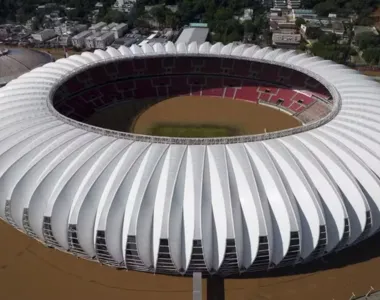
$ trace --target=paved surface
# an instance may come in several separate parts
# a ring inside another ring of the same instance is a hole
[[[67,254],[48,248],[20,233],[0,220],[0,275],[1,299],[16,300],[38,297],[39,300],[81,300],[85,299],[100,300],[108,299],[117,300],[125,299],[152,300],[173,300],[177,299],[186,300],[192,300],[192,281],[188,278],[170,277],[134,272],[118,271],[105,266],[79,259]],[[293,275],[269,274],[271,277],[251,279],[230,279],[225,281],[225,290],[226,300],[266,300],[270,299],[297,300],[348,300],[353,292],[357,295],[365,295],[372,285],[375,290],[380,288],[380,258],[375,256],[380,248],[380,238],[366,242],[359,247],[330,258],[328,263],[317,262],[306,268],[292,270],[301,273]],[[206,283],[203,279],[203,299],[206,300]],[[346,262],[353,264],[345,266]]]

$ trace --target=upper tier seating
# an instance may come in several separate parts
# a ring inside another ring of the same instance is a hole
[[[76,85],[71,82],[69,86],[62,89],[58,94],[59,96],[57,106],[58,111],[68,116],[74,117],[78,120],[84,120],[97,110],[102,109],[111,104],[125,101],[131,99],[156,99],[160,100],[170,97],[182,95],[192,95],[222,97],[261,103],[278,107],[287,111],[293,114],[298,115],[319,100],[308,91],[291,89],[284,86],[247,79],[243,79],[215,76],[208,76],[190,75],[184,76],[175,75],[171,76],[147,77],[121,80],[116,82],[111,82],[80,91]],[[75,85],[74,94],[68,92]],[[310,121],[311,116],[303,118]],[[327,114],[324,110],[322,114]]]

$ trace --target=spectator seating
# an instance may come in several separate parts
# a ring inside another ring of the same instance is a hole
[[[116,63],[100,64],[75,75],[66,81],[57,91],[54,97],[54,104],[61,113],[81,121],[86,119],[97,110],[102,109],[111,104],[136,99],[160,99],[182,95],[197,95],[229,98],[265,104],[279,107],[293,114],[302,117],[303,122],[309,122],[327,114],[330,109],[330,105],[315,105],[316,102],[328,102],[330,97],[326,88],[317,81],[298,71],[254,61],[245,61],[226,58],[208,57],[155,57],[126,59]]]

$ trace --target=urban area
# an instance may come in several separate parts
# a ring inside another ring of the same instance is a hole
[[[380,58],[380,37],[377,29],[380,22],[380,9],[376,8],[377,0],[353,0],[349,1],[331,0],[324,1],[312,0],[237,0],[231,1],[209,0],[183,0],[179,1],[135,0],[122,0],[97,2],[93,0],[60,0],[52,3],[42,0],[28,0],[24,1],[2,0],[3,4],[0,13],[0,43],[14,47],[31,47],[46,51],[57,57],[64,55],[62,49],[69,52],[96,49],[104,49],[108,46],[117,47],[121,45],[165,43],[170,40],[177,44],[196,42],[249,43],[276,48],[297,49],[338,62],[355,66],[378,65]]]

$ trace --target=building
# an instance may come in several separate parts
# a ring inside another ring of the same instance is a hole
[[[24,48],[6,49],[0,47],[0,87],[4,86],[10,81],[35,68],[43,65],[50,62],[54,61],[53,57],[47,53],[37,51]]]
[[[274,33],[272,36],[272,45],[277,48],[292,49],[297,49],[301,41],[301,35],[299,34],[285,33]]]
[[[124,37],[122,38],[117,39],[113,42],[112,46],[116,48],[121,47],[119,46],[124,46],[129,47],[133,45],[134,44],[139,43],[139,40],[135,38],[131,37]]]
[[[92,35],[92,32],[88,30],[87,30],[75,35],[72,39],[72,45],[77,48],[84,48],[85,46],[85,38],[86,38],[91,35]]]
[[[39,42],[43,42],[48,40],[56,36],[57,35],[54,29],[45,29],[37,33],[35,33],[31,35],[33,39]]]
[[[354,26],[354,35],[356,36],[363,33],[371,33],[377,35],[378,35],[378,33],[375,27],[367,26]]]
[[[112,22],[114,23],[111,23],[105,26],[101,29],[101,32],[108,32],[114,28],[114,27],[118,25],[119,24]]]
[[[105,49],[105,48],[113,43],[115,39],[114,34],[113,32],[106,32],[96,38],[95,41],[95,48],[101,49]]]
[[[68,35],[64,35],[59,37],[58,42],[60,46],[64,46],[67,47],[72,45],[72,37]]]
[[[243,16],[241,16],[239,17],[239,21],[242,22],[249,20],[252,20],[253,13],[253,9],[249,8],[245,8],[243,11]]]
[[[273,7],[273,0],[260,0],[262,1],[262,5],[267,8],[269,8]]]
[[[96,33],[89,36],[85,38],[85,47],[88,49],[95,49],[96,47],[96,38],[102,35],[102,33],[100,32],[96,32]]]
[[[94,35],[97,32],[101,31],[101,29],[107,25],[105,22],[99,22],[99,23],[92,25],[89,29]]]
[[[274,0],[274,7],[279,8],[291,8],[296,9],[301,7],[301,0]]]
[[[113,5],[113,9],[120,11],[125,12],[127,13],[131,11],[136,2],[136,0],[116,0],[115,4]]]
[[[114,34],[115,39],[122,38],[128,29],[128,25],[124,23],[120,23],[112,28],[111,30]]]
[[[200,44],[206,41],[207,38],[209,33],[209,29],[207,25],[208,24],[190,24],[190,26],[188,27],[183,28],[183,29],[176,41],[177,45],[179,43],[184,43],[188,44],[192,42],[196,42]]]

